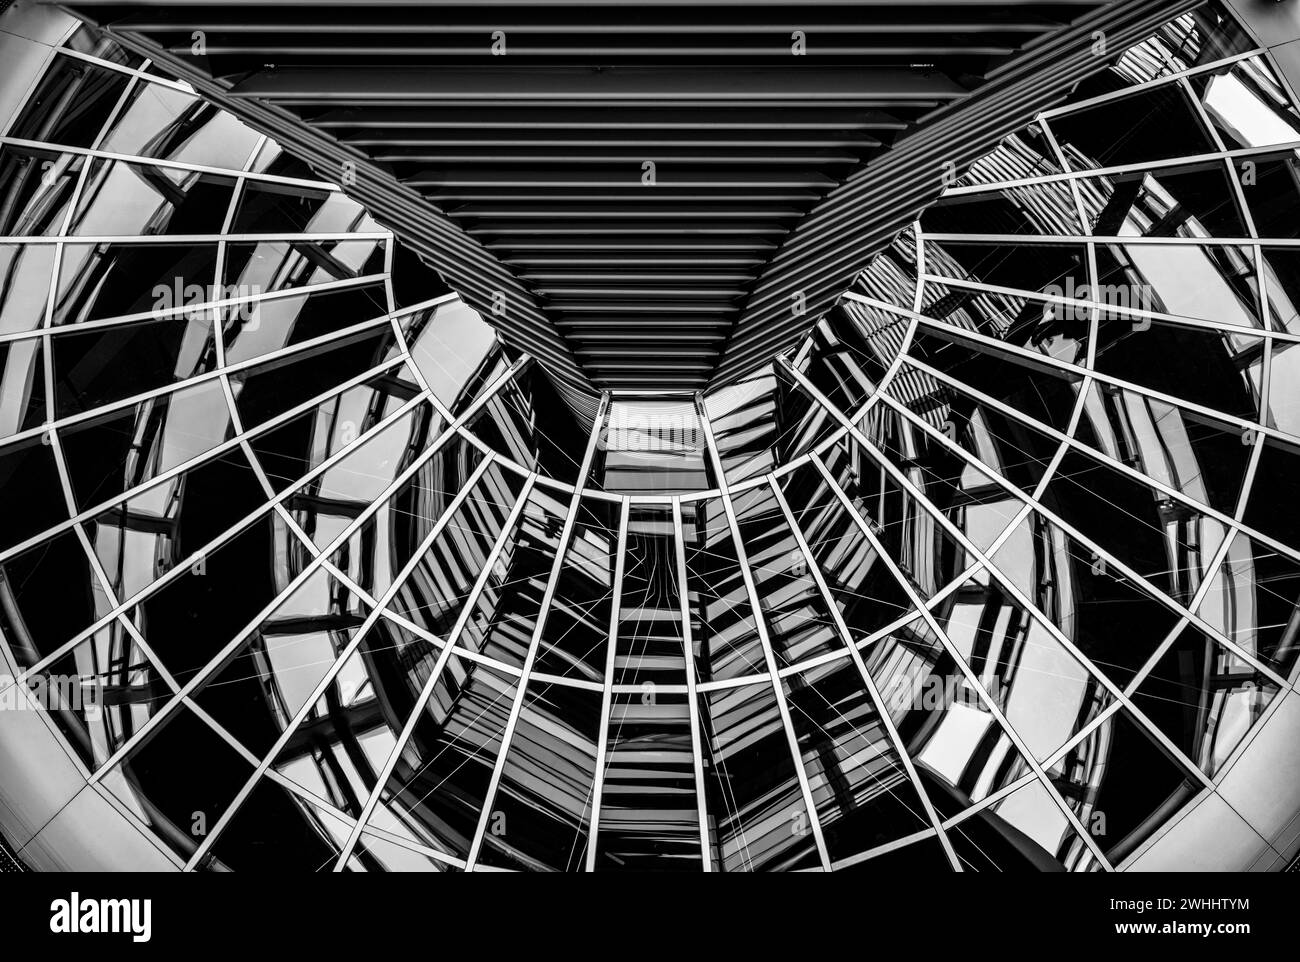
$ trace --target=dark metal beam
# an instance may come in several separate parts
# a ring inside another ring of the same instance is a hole
[[[644,102],[655,105],[671,102],[739,102],[749,105],[772,103],[863,103],[879,97],[895,101],[956,99],[968,91],[945,76],[897,69],[814,66],[797,70],[738,66],[673,71],[644,67],[587,68],[567,67],[394,67],[274,68],[238,82],[229,90],[232,96],[300,103],[430,102],[437,101],[508,103],[513,102]]]

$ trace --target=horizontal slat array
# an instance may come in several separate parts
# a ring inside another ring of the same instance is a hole
[[[360,182],[349,189],[478,307],[490,309],[494,289],[518,293],[521,304],[491,316],[510,341],[535,353],[569,387],[650,391],[699,389],[771,358],[770,347],[807,328],[816,315],[775,316],[748,308],[755,294],[785,293],[785,273],[773,278],[773,257],[795,265],[791,244],[807,246],[801,226],[882,157],[926,128],[928,117],[947,117],[1034,51],[1138,0],[889,3],[866,0],[587,3],[235,2],[110,3],[87,0],[74,8],[191,81],[214,83],[224,105],[283,140],[286,127],[298,127],[289,145],[325,171],[356,158]],[[738,360],[718,369],[726,344]],[[457,257],[477,266],[456,271]]]

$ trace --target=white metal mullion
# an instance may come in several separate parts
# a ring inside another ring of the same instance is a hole
[[[942,823],[945,830],[961,830],[959,826],[970,818],[1009,797],[1020,789],[1037,781],[1035,773],[1029,772],[996,791],[989,794],[977,802],[948,818]]]
[[[271,768],[264,773],[263,777],[306,803],[327,813],[348,827],[355,826],[357,820],[331,803]],[[459,868],[463,868],[463,860],[415,842],[374,826],[366,826],[362,833],[424,855],[436,861]],[[200,711],[196,703],[190,702],[188,706]],[[258,760],[254,756],[253,765]]]
[[[1226,237],[1214,236],[1150,235],[1045,234],[951,233],[934,232],[928,235],[929,239],[939,243],[948,242],[976,246],[1013,244],[1027,247],[1072,245],[1083,246],[1090,242],[1108,245],[1211,248],[1226,247],[1250,247],[1256,239],[1249,236]],[[1300,246],[1300,238],[1263,238],[1270,245],[1294,247]]]
[[[1261,360],[1260,389],[1260,399],[1257,419],[1261,425],[1273,419],[1271,397],[1273,345],[1270,339],[1264,342]],[[1275,328],[1265,277],[1262,246],[1257,245],[1255,251],[1256,281],[1260,299],[1260,318],[1266,329]],[[1263,446],[1263,435],[1256,434],[1255,439],[1257,443],[1241,493],[1241,502],[1238,506],[1238,514],[1243,516]],[[1290,438],[1285,432],[1278,432],[1283,438]]]
[[[1098,308],[1131,318],[1156,320],[1168,325],[1214,331],[1230,335],[1249,338],[1300,341],[1300,334],[1274,329],[1252,327],[1178,315],[1116,304],[1104,304],[1095,300],[1013,288],[971,279],[932,274],[926,274],[927,280],[948,286],[1032,301],[1078,308]],[[851,291],[845,293],[844,297],[863,301],[864,296]],[[894,305],[889,309],[900,314],[905,313]],[[927,318],[933,323],[946,323],[933,318]]]
[[[271,242],[288,243],[297,241],[328,242],[369,241],[382,242],[388,235],[378,231],[358,232],[343,231],[327,232],[283,232],[241,233],[225,235],[211,233],[197,234],[128,234],[72,235],[66,240],[66,244],[89,246],[100,244],[131,244],[141,246],[172,246],[180,244],[215,244],[224,239],[237,243]],[[50,235],[18,235],[5,238],[5,243],[29,246],[52,245],[60,242],[58,238]],[[220,175],[231,181],[241,176],[251,180],[254,175],[242,175],[234,171],[222,171]],[[367,275],[376,282],[382,279],[383,273]],[[40,149],[49,150],[49,145]],[[293,289],[297,294],[302,289]]]
[[[874,631],[853,646],[860,651],[865,650],[877,641],[894,633],[900,628],[914,620],[915,616],[909,612],[895,618],[891,621]],[[966,572],[936,594],[935,598],[927,602],[927,607],[935,608],[945,598],[956,591],[981,566],[974,564],[969,567]]]
[[[374,595],[358,584],[339,568],[329,559],[329,558],[325,558],[320,561],[320,566],[327,574],[360,598],[369,608],[378,606],[378,600]],[[318,551],[313,548],[313,555],[318,555]]]
[[[1187,100],[1193,112],[1199,120],[1204,131],[1210,139],[1217,150],[1222,152],[1228,149],[1215,125],[1209,117],[1204,105],[1196,94],[1185,75],[1176,82]],[[1227,166],[1231,167],[1230,161]]]
[[[1137,691],[1176,642],[1190,622],[1190,618],[1182,616],[1123,689],[1127,698],[1132,699]],[[1203,591],[1207,589],[1213,580],[1212,576],[1213,568],[1209,568],[1209,575],[1203,579],[1194,599],[1189,604],[1189,608],[1193,608],[1203,596]],[[1233,538],[1228,536],[1215,554],[1216,564],[1227,552]]]
[[[686,676],[686,689],[693,758],[693,768],[698,826],[703,872],[712,872],[706,788],[703,771],[703,739],[698,698],[699,694],[696,671],[685,548],[684,529],[680,500],[674,498],[672,505],[672,517],[674,528],[674,549]]]
[[[114,609],[123,609],[116,619],[150,662],[151,666],[174,694],[180,690],[175,678],[156,654],[138,628],[126,614],[129,608],[122,606],[110,580],[83,527],[79,523],[74,529],[81,545],[87,556],[88,563],[95,577],[100,580],[108,603]],[[36,674],[35,668],[28,670],[25,675]]]
[[[833,869],[838,871],[858,865],[878,857],[931,838],[935,833],[933,829],[925,829],[874,847],[839,860],[834,864]]]
[[[1093,674],[1125,706],[1136,721],[1171,754],[1174,759],[1208,788],[1211,784],[1205,773],[1146,716],[1131,699],[1129,690],[1121,690],[1094,666],[1090,660],[1014,585],[950,523],[943,525],[977,557],[981,558],[987,570],[1002,583],[1005,589],[1040,620],[1044,627]],[[1281,677],[1191,611],[1152,587],[1111,555],[1034,501],[1031,505],[1050,520],[1059,525],[1097,555],[1106,559],[1130,579],[1143,587],[1149,597],[1171,609],[1180,620],[1174,632],[1161,643],[1164,648],[1172,644],[1178,630],[1190,622],[1228,648],[1259,671],[1276,682]],[[941,524],[946,520],[917,495],[922,504]],[[884,456],[867,443],[876,458]],[[1281,681],[1281,688],[1291,687],[1286,682]],[[1017,492],[1018,497],[1025,498],[1023,492]]]
[[[939,817],[921,781],[910,756],[861,654],[856,646],[817,561],[779,485],[769,477],[769,483],[788,526],[798,545],[810,573],[844,643],[861,677],[877,714],[919,798],[943,848],[955,871],[964,871],[962,864],[941,826]],[[892,790],[885,789],[889,795],[893,795]]]
[[[1040,116],[1048,118],[1065,115],[1113,101],[1123,99],[1136,93],[1162,86],[1178,83],[1188,77],[1218,70],[1227,65],[1259,55],[1264,52],[1262,48],[1256,48],[1245,52],[1235,54],[1168,74],[1079,101],[1042,111]]]
[[[782,678],[796,677],[817,668],[844,660],[849,660],[849,653],[847,645],[813,657],[801,662],[782,667],[778,671],[778,676]],[[843,718],[842,713],[837,713]]]
[[[293,494],[297,487],[318,475],[387,426],[396,422],[423,401],[423,397],[416,397],[375,427],[374,431],[362,435],[301,479],[298,485],[279,494],[271,493],[269,502],[259,506],[212,541],[192,553],[190,559],[199,558],[223,544],[268,511],[282,512],[281,503]],[[115,614],[123,613],[157,591],[183,573],[184,567],[178,564],[122,603],[114,603],[113,611],[29,670],[29,674],[67,650],[96,630]],[[108,501],[107,506],[125,503],[142,491],[154,487],[168,479],[202,464],[209,463],[221,454],[246,441],[247,435],[230,439],[213,449]],[[96,516],[107,508],[102,505],[90,509],[37,535],[3,553],[1,560],[17,555],[32,545],[41,543],[66,530],[81,531],[83,521]],[[274,425],[269,423],[258,427],[258,434],[271,429]],[[91,565],[99,562],[91,552]],[[111,600],[113,592],[107,590]]]
[[[472,616],[478,601],[490,578],[502,551],[509,542],[533,488],[531,478],[523,485],[493,544],[450,632],[393,747],[357,820],[355,829],[347,839],[335,866],[335,871],[342,871],[358,841],[360,834],[364,831],[403,752],[418,725],[465,627]],[[375,606],[383,614],[388,614],[387,603]]]
[[[343,529],[329,545],[272,600],[182,688],[181,694],[186,695],[200,687],[220,666],[223,660],[238,649],[241,644],[280,603],[310,577],[320,565],[323,558],[331,554],[357,531],[412,476],[457,433],[454,426],[445,431],[386,487],[364,510]],[[174,700],[165,704],[141,726],[133,736],[116,751],[94,776],[94,781],[130,750],[167,716],[178,702]],[[470,416],[492,397],[496,390],[530,359],[526,355],[495,380],[462,417]],[[360,437],[333,458],[324,462],[303,481],[317,476],[363,443]],[[146,593],[142,591],[124,604],[130,606],[138,603]],[[93,631],[94,627],[63,648],[68,648]],[[295,489],[289,488],[279,498],[287,497]],[[262,506],[255,513],[260,516],[268,507]],[[102,620],[108,620],[121,612],[115,611]],[[150,591],[157,590],[157,581]],[[168,574],[179,572],[178,567]]]
[[[384,284],[386,301],[390,313],[396,312],[397,308],[392,277],[395,249],[397,242],[395,235],[390,232],[385,244],[384,271],[385,280]]]
[[[82,511],[68,520],[60,523],[0,553],[0,563],[58,534],[70,529],[76,523],[87,521],[128,500],[179,475],[211,462],[221,455],[238,446],[241,437],[234,436],[190,459],[152,477],[138,485]],[[296,417],[379,374],[402,363],[400,357],[361,374],[249,430],[243,437],[251,439],[270,432]],[[381,423],[385,425],[391,423],[423,399],[416,397]],[[244,521],[250,520],[262,512],[264,506],[246,517]],[[242,526],[241,521],[229,531]]]
[[[1143,161],[1126,164],[1066,171],[985,184],[949,188],[940,196],[947,197],[1000,192],[1011,188],[1051,184],[1076,179],[1088,179],[1132,173],[1141,173],[1190,164],[1210,162],[1226,158],[1258,156],[1276,153],[1286,153],[1300,148],[1300,140],[1269,145],[1208,152],[1189,156]]]
[[[382,279],[382,275],[365,275],[312,285],[306,288],[289,288],[239,297],[208,300],[199,304],[190,304],[107,318],[102,318],[54,327],[50,333],[55,336],[65,334],[79,334],[87,331],[119,327],[137,323],[170,319],[183,320],[200,311],[244,304],[259,303],[371,285]],[[42,337],[43,333],[40,329],[0,334],[0,343],[13,343]],[[81,246],[81,241],[68,237],[67,246]]]
[[[1244,534],[1251,537],[1257,537],[1258,533],[1244,525],[1242,520],[1249,501],[1254,477],[1262,452],[1262,436],[1257,436],[1254,441],[1250,457],[1230,526],[1214,557],[1206,567],[1201,583],[1187,606],[1190,611],[1198,611],[1200,605],[1209,591],[1219,566],[1223,564],[1230,549],[1238,534]],[[1292,557],[1300,556],[1300,552],[1296,552]]]
[[[1235,165],[1232,160],[1226,158],[1222,162],[1245,227],[1251,238],[1257,239],[1259,235]],[[1261,321],[1265,329],[1271,329],[1268,304],[1268,287],[1265,277],[1262,245],[1257,241],[1250,246],[1254,263]],[[1204,105],[1184,77],[1181,85],[1199,120],[1215,144],[1221,149],[1225,147],[1220,133],[1209,117]],[[1267,381],[1272,344],[1272,339],[1266,339],[1263,343],[1261,382],[1263,399],[1267,403]],[[1265,411],[1261,408],[1259,420],[1265,421]]]
[[[1173,486],[1148,475],[1079,440],[1035,419],[919,360],[909,359],[909,365],[966,394],[1011,419],[1027,425],[1044,434],[1062,441],[1072,449],[1079,451],[1107,465],[1119,473],[1145,484],[1211,518],[1223,525],[1230,533],[1245,529],[1239,518],[1202,502]],[[1300,550],[1288,549],[1281,552],[1300,561]],[[1042,482],[1031,496],[1036,501],[1042,496]],[[1249,488],[1243,484],[1243,492]]]
[[[745,548],[742,542],[740,529],[720,455],[717,449],[710,422],[702,398],[697,396],[696,405],[702,432],[717,481],[721,500],[729,525],[740,571],[752,612],[756,630],[763,652],[775,700],[784,730],[823,870],[830,871],[831,864],[805,765],[794,728],[787,701],[778,671],[778,667]]]
[[[407,578],[445,527],[492,461],[487,457],[477,467],[471,476],[470,481],[451,502],[404,566],[394,577],[391,585],[379,599],[379,606],[371,610],[348,642],[337,654],[334,661],[272,746],[266,752],[252,774],[186,863],[186,869],[191,870],[199,864],[256,785],[262,775],[273,763],[285,745],[328,690],[347,661],[366,639],[371,628],[380,616],[381,610],[404,585]],[[186,699],[194,689],[187,685],[180,699]],[[211,674],[210,667],[221,662],[215,659],[201,674]]]
[[[230,418],[232,429],[241,439],[239,445],[267,498],[274,498],[275,492],[258,458],[245,437],[245,431],[226,369],[226,358],[223,309],[215,308],[211,311],[217,370],[221,372],[219,380]],[[236,178],[221,230],[223,237],[229,230],[242,196],[244,179],[242,174]],[[226,290],[223,280],[227,251],[227,242],[223,238],[217,246],[212,294]],[[298,527],[289,517],[281,504],[276,503],[276,511],[288,522],[290,530],[296,535],[300,534]]]
[[[97,147],[78,147],[3,135],[0,139],[0,144],[49,150],[55,149],[61,152],[130,163],[135,165],[152,166],[191,172],[214,174],[230,177],[241,173],[231,168],[216,167],[166,159],[104,150]],[[248,179],[260,182],[311,188],[332,193],[341,193],[339,186],[325,181],[266,174],[249,170],[245,173]]]
[[[455,658],[485,666],[498,673],[516,679],[520,677],[521,671],[518,666],[511,665],[466,647],[453,647],[452,654]],[[427,641],[441,652],[448,645],[445,640],[434,635],[425,628],[413,622],[408,618],[390,609],[381,611],[384,618],[412,634]],[[584,679],[564,677],[534,671],[529,681],[539,682],[548,686],[555,685],[599,693],[604,689],[600,683]]]
[[[1040,496],[1057,473],[1066,453],[1069,440],[1073,439],[1085,411],[1087,398],[1093,383],[1091,374],[1087,374],[1078,386],[1075,401],[1065,434],[1067,440],[1060,444],[1034,489],[1034,497]],[[1099,306],[1095,304],[1089,306],[1085,368],[1090,372],[1095,368],[1100,312]],[[1095,298],[1101,287],[1096,255],[1096,241],[1088,240],[1085,247],[1090,298]],[[1069,180],[1068,185],[1074,202],[1081,234],[1090,235],[1086,209],[1077,180]],[[1038,119],[1062,170],[1070,169],[1067,159],[1046,116],[1040,113]],[[1009,536],[1018,520],[1005,529],[1004,533]]]
[[[1202,629],[1282,687],[1290,687],[1287,682],[1245,650],[1177,601],[1152,585],[1143,577],[1051,510],[958,446],[948,441],[945,435],[939,440],[940,432],[936,432],[903,405],[892,398],[886,398],[884,402],[968,462],[981,469],[1010,494],[1030,505],[1044,517],[1115,568],[1148,596],[1179,616],[1187,616]],[[862,442],[879,458],[878,449],[863,437]]]
[[[960,651],[952,641],[906,577],[885,549],[821,460],[817,458],[814,462],[832,492],[840,502],[888,570],[905,592],[923,620],[940,641],[986,709],[1016,747],[1025,763],[1032,769],[1035,775],[1101,865],[1110,871],[1113,867],[1056,788],[1027,745],[1006,718]]]
[[[1090,375],[1084,377],[1079,383],[1074,406],[1065,432],[1066,438],[1059,445],[1053,456],[1046,466],[1042,476],[1035,486],[1033,493],[1035,499],[1040,497],[1056,475],[1061,463],[1074,443],[1074,436],[1085,412],[1087,399],[1092,388],[1093,380]],[[1002,533],[1008,537],[1012,532],[1014,525],[1019,523],[1018,517]],[[1096,328],[1094,319],[1094,333]]]
[[[1271,390],[1272,348],[1271,342],[1264,342],[1261,363],[1260,412],[1259,416],[1261,422],[1272,418]],[[1297,440],[1291,435],[1278,431],[1282,438],[1289,441],[1293,446],[1297,444]]]
[[[1081,377],[1091,377],[1099,382],[1116,386],[1133,393],[1165,403],[1178,408],[1199,413],[1215,420],[1268,435],[1295,444],[1295,438],[1283,431],[1136,384],[1114,376],[1095,371],[1042,354],[1036,353],[979,333],[921,316],[921,324],[954,334],[965,340],[988,346],[1001,353],[1031,360],[1039,364]]]
[[[919,218],[913,222],[913,230],[916,248],[916,263],[915,267],[916,279],[912,310],[919,313],[924,300],[925,277],[926,272],[925,235]],[[898,352],[899,356],[905,352],[915,328],[913,324],[904,340],[904,348]]]
[[[709,693],[758,684],[772,681],[773,675],[766,670],[758,674],[739,676],[725,679],[711,680],[697,683],[696,690],[700,693]]]
[[[174,81],[158,75],[148,73],[146,68],[154,62],[146,57],[139,66],[135,67],[91,55],[65,46],[57,47],[58,54],[82,61],[119,73],[185,93],[197,96],[191,86],[180,81]]]
[[[188,696],[184,696],[180,699],[184,707],[192,712],[205,724],[212,730],[213,734],[225,742],[251,766],[256,766],[259,760],[245,745],[237,739],[209,713],[193,699]]]
[[[61,429],[95,419],[104,414],[127,409],[149,400],[220,379],[223,375],[250,369],[280,358],[306,353],[318,347],[326,346],[342,336],[386,326],[388,320],[385,316],[370,320],[278,350],[197,375],[182,381],[172,383],[54,421],[43,427],[15,433],[0,442],[4,445],[44,433],[45,427]]]
[[[1209,786],[1209,781],[1204,772],[1147,719],[1145,715],[1120,688],[1095,666],[1091,660],[1060,630],[982,551],[919,491],[905,474],[889,463],[885,455],[860,432],[854,429],[855,440],[900,484],[935,521],[955,538],[971,556],[975,557],[1002,586],[1004,590],[1032,615],[1112,696],[1123,702],[1135,719],[1194,777],[1203,784]],[[979,466],[1021,500],[1026,500],[1026,495],[958,446],[949,443],[944,445],[955,450],[966,460]],[[861,526],[865,525],[833,479],[819,458],[815,463],[834,488]],[[833,414],[838,412],[807,380],[800,380],[806,390]],[[1159,592],[1154,599],[1178,607],[1175,613],[1181,616],[1195,617]],[[900,406],[895,408],[916,423],[917,419]],[[1127,569],[1105,553],[1100,552],[1119,568]],[[1083,543],[1095,551],[1100,551],[1086,539],[1080,538]],[[924,613],[929,621],[934,619],[927,606]],[[921,422],[920,427],[933,436],[934,432]],[[1081,537],[1072,529],[1068,529],[1076,538]],[[911,593],[910,583],[904,586]],[[1038,510],[1048,513],[1035,503]],[[1244,655],[1234,644],[1233,649]],[[892,559],[888,559],[888,564],[893,565]],[[873,544],[878,543],[872,535]]]
[[[434,307],[459,301],[460,297],[454,291],[427,299],[392,311],[395,316],[402,317]]]
[[[276,492],[268,477],[260,460],[248,442],[226,366],[223,308],[212,310],[214,338],[221,387],[229,412],[232,428],[240,438],[239,445],[274,511],[292,535],[313,555],[319,555],[316,545],[280,501],[275,500]],[[212,298],[215,302],[217,293],[224,294],[227,289],[223,278],[229,242],[224,238],[228,234],[244,192],[245,174],[241,174],[236,178],[221,230],[223,239],[218,243]],[[237,298],[239,304],[249,303],[246,298]]]
[[[619,528],[605,666],[605,678],[603,686],[596,759],[596,777],[593,790],[591,815],[585,864],[586,872],[594,871],[600,815],[607,761],[608,733],[612,708],[612,692],[621,614],[623,581],[625,573],[625,559],[631,500],[625,497],[622,501],[619,520]]]
[[[1067,757],[1075,748],[1086,740],[1095,732],[1126,707],[1123,701],[1117,700],[1099,711],[1095,717],[1076,731],[1060,746],[1049,755],[1044,762],[1045,766],[1054,766]]]
[[[131,620],[123,615],[127,607],[121,605],[115,589],[80,520],[58,429],[60,422],[55,418],[56,402],[52,337],[54,312],[59,286],[65,241],[87,183],[92,160],[85,157],[58,232],[54,240],[56,246],[42,329],[42,349],[46,420],[40,431],[50,447],[69,516],[68,526],[58,525],[61,531],[70,527],[84,552],[94,580],[98,583],[109,605],[118,615],[104,623],[115,620],[144,655],[151,667],[174,694],[179,689],[176,681]],[[96,137],[96,145],[102,140],[118,117],[134,86],[134,81],[127,85]],[[38,665],[23,673],[24,680],[38,672]],[[36,537],[46,538],[49,530]]]
[[[655,691],[659,693],[686,696],[689,692],[688,685],[684,684],[655,684]],[[642,686],[623,683],[617,683],[611,687],[613,693],[619,695],[634,695],[645,694]],[[596,690],[600,690],[601,686],[597,686]],[[572,679],[568,683],[573,684]]]
[[[1257,238],[1258,234],[1251,211],[1245,197],[1238,170],[1230,159],[1224,158],[1223,163],[1227,177],[1231,185],[1244,225],[1252,238]],[[1195,101],[1198,112],[1214,138],[1218,141],[1220,136],[1206,118],[1204,110],[1199,101]],[[1254,249],[1258,271],[1260,247],[1256,244]],[[1266,297],[1265,288],[1260,286],[1260,297]]]
[[[1069,170],[1070,166],[1054,132],[1051,127],[1044,113],[1040,111],[1035,120],[1040,126],[1047,141],[1056,156],[1059,168],[1063,171]],[[1068,182],[1075,206],[1079,229],[1082,235],[1089,234],[1086,211],[1076,179]],[[1096,286],[1097,280],[1094,269],[1090,274],[1090,283]]]
[[[74,533],[85,555],[94,580],[98,583],[110,607],[116,611],[120,606],[115,588],[78,517],[78,510],[58,430],[59,422],[55,416],[57,406],[51,333],[62,265],[64,239],[70,229],[88,179],[91,161],[88,157],[83,162],[58,231],[53,240],[56,245],[42,327],[42,354],[46,421],[37,431],[50,448],[69,517],[68,525]],[[119,616],[115,619],[144,655],[152,668],[174,694],[178,689],[176,681],[129,618]],[[99,143],[118,117],[134,86],[134,82],[127,85],[96,137],[95,143]],[[36,673],[38,669],[34,666],[22,674],[24,679]],[[45,538],[48,530],[37,537]]]
[[[246,175],[255,175],[252,169],[266,144],[272,140],[266,134],[259,135],[244,163],[240,171]]]
[[[414,358],[411,345],[402,329],[400,319],[418,308],[397,309],[394,300],[391,275],[391,265],[395,240],[390,238],[385,250],[385,288],[390,320],[396,343],[408,361],[409,370],[419,386],[427,395],[431,403],[440,415],[449,422],[455,420],[454,416],[433,391]],[[474,443],[482,450],[484,446],[477,445],[478,439],[467,429],[463,429],[462,433],[470,443]],[[433,299],[436,301],[454,298],[455,294]],[[501,460],[514,464],[513,460],[502,456]],[[519,465],[521,473],[530,473],[523,466]]]
[[[135,91],[142,88],[144,82],[141,78],[142,74],[137,72],[131,80],[127,83],[96,137],[90,146],[89,151],[98,151],[104,141],[115,125],[123,116],[126,106],[132,101]],[[74,148],[63,148],[70,151]],[[91,163],[87,159],[87,167]],[[52,144],[46,146],[58,146]]]
[[[473,871],[476,866],[511,743],[520,718],[530,676],[546,626],[551,604],[558,586],[569,544],[576,525],[581,503],[581,487],[586,482],[610,404],[610,394],[603,393],[579,472],[579,483],[569,504],[533,632],[521,671],[519,683],[505,728],[470,850],[466,860],[466,871]],[[593,845],[595,840],[589,839],[588,844]]]

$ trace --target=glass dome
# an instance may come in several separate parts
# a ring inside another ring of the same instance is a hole
[[[719,389],[650,395],[607,391],[593,421],[342,188],[136,55],[67,18],[0,34],[0,382],[0,705],[0,759],[14,774],[0,790],[0,840],[28,868],[255,870],[1098,870],[1277,867],[1294,855],[1297,636],[1300,593],[1300,315],[1300,115],[1271,57],[1209,6],[1172,20],[966,169],[946,172],[944,194],[891,241],[798,347]]]

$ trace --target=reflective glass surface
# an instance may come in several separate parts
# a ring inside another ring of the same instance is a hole
[[[13,691],[41,705],[44,730],[135,832],[177,868],[244,871],[1126,870],[1221,784],[1295,691],[1300,662],[1300,114],[1271,62],[1218,6],[1205,4],[1109,59],[1065,99],[946,182],[945,193],[881,250],[795,349],[709,391],[651,396],[610,391],[584,408],[335,183],[88,28],[70,36],[0,137],[0,550],[0,650]]]

